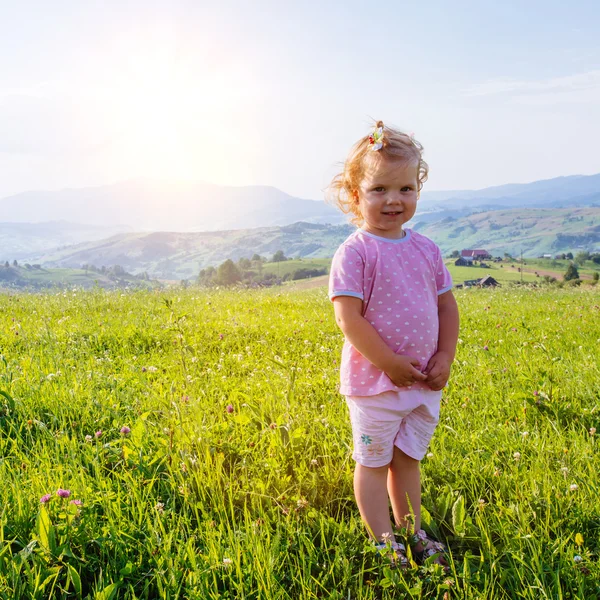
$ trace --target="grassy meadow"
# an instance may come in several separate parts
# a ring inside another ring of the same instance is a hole
[[[248,290],[93,291],[0,296],[0,598],[179,599],[381,599],[396,598],[585,599],[600,597],[600,461],[597,429],[600,419],[600,287],[521,289],[504,287],[493,290],[457,290],[462,322],[458,354],[444,398],[440,423],[422,465],[424,525],[451,547],[450,573],[433,564],[398,571],[368,544],[353,498],[350,426],[343,399],[337,392],[339,355],[342,341],[325,288]]]

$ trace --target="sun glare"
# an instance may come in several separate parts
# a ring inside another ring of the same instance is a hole
[[[164,53],[146,52],[129,58],[121,73],[115,77],[103,94],[108,112],[107,119],[118,140],[117,151],[130,170],[138,175],[170,179],[222,179],[227,176],[223,157],[226,153],[227,139],[232,139],[234,127],[238,146],[247,142],[239,137],[245,128],[238,125],[252,108],[258,94],[258,87],[247,70],[229,65],[218,69],[205,65],[193,64]]]

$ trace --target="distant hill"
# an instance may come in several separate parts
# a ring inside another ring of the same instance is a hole
[[[600,174],[587,176],[576,175],[537,181],[525,184],[510,184],[491,187],[479,190],[469,190],[442,192],[424,192],[420,204],[420,209],[424,211],[439,210],[475,209],[480,211],[485,209],[490,210],[506,208],[557,208],[573,206],[600,206]]]
[[[86,241],[92,241],[102,239],[118,233],[132,231],[130,227],[124,226],[102,226],[88,225],[62,221],[54,221],[40,223],[0,222],[0,262],[7,260],[11,262],[15,259],[20,260],[36,253],[40,253],[52,248],[58,248],[72,245]]]
[[[560,209],[499,210],[472,214],[466,217],[457,219],[448,217],[440,221],[416,226],[416,229],[436,241],[445,253],[466,248],[484,248],[493,254],[502,254],[506,252],[517,256],[522,250],[524,256],[533,257],[547,253],[576,252],[580,250],[600,251],[600,207]]]
[[[235,260],[244,257],[250,257],[255,253],[270,257],[279,249],[284,249],[287,256],[306,257],[323,257],[332,256],[335,249],[350,233],[354,228],[349,225],[332,226],[300,222],[295,224],[279,227],[267,227],[250,229],[192,233],[188,232],[167,232],[122,234],[97,242],[81,244],[63,250],[46,253],[35,257],[35,261],[48,266],[77,267],[83,264],[93,264],[97,266],[118,264],[130,272],[146,271],[153,277],[172,279],[195,277],[201,268],[219,264],[228,258]]]
[[[265,186],[232,187],[201,183],[169,183],[144,179],[139,179],[102,186],[54,191],[30,191],[0,199],[0,214],[10,218],[11,223],[42,223],[50,221],[66,221],[139,231],[178,231],[183,232],[216,231],[288,225],[299,221],[334,225],[346,223],[347,217],[323,201],[296,198],[273,187]],[[430,223],[451,216],[457,218],[486,210],[600,206],[600,174],[588,176],[578,175],[520,184],[510,184],[477,190],[443,191],[424,191],[418,205],[417,221]],[[0,255],[12,247],[0,237]],[[44,249],[52,248],[51,239],[46,239]]]
[[[219,264],[228,258],[235,260],[244,257],[249,258],[255,253],[269,257],[281,248],[288,257],[331,257],[338,246],[355,228],[350,225],[330,225],[299,222],[291,225],[227,231],[190,233],[148,233],[120,234],[101,241],[83,244],[57,251],[49,252],[33,257],[35,261],[47,266],[78,267],[86,263],[98,266],[119,264],[128,271],[136,273],[147,271],[151,277],[175,279],[195,277],[201,268]],[[595,251],[600,250],[600,208],[591,207],[575,209],[539,209],[524,211],[520,209],[484,212],[461,218],[446,217],[443,221],[432,223],[415,223],[415,229],[436,241],[445,254],[468,247],[485,248],[494,254],[511,253],[532,257],[543,253],[574,252],[580,249]]]
[[[293,197],[273,187],[265,186],[232,187],[200,183],[170,183],[140,179],[104,186],[54,191],[31,191],[0,199],[0,215],[10,215],[10,221],[35,223],[60,220],[106,226],[126,225],[137,231],[207,231],[277,225],[284,225],[301,220],[306,222],[341,223],[345,218],[339,211],[321,201],[307,200]]]

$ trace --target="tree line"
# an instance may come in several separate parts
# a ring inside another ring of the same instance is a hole
[[[227,259],[217,267],[211,266],[205,268],[200,271],[197,280],[200,285],[205,287],[222,286],[226,287],[236,285],[267,286],[278,285],[287,280],[297,280],[326,274],[328,269],[301,268],[286,273],[282,276],[272,272],[265,272],[264,267],[265,263],[278,263],[293,259],[285,256],[283,250],[277,250],[270,260],[255,253],[251,258],[240,258],[236,263],[231,259]]]

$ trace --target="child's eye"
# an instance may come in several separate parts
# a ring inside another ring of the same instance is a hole
[[[413,189],[410,186],[406,186],[402,188],[401,191],[410,191]]]
[[[378,186],[374,188],[374,191],[379,192],[385,191],[383,190],[386,189],[382,186]]]

